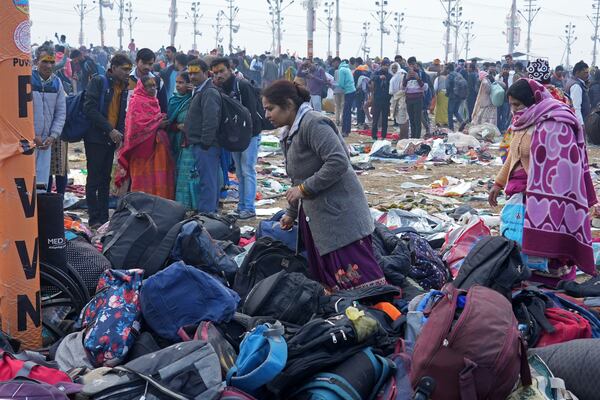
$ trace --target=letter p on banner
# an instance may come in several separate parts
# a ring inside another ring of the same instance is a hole
[[[0,328],[16,339],[20,340],[25,348],[41,348],[41,318],[40,279],[37,244],[38,231],[36,211],[35,178],[35,157],[33,149],[33,139],[34,135],[30,78],[31,74],[31,59],[29,5],[28,0],[0,0],[0,86],[3,92],[0,96],[0,290]]]

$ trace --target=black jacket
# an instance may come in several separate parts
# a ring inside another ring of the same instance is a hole
[[[209,79],[200,91],[194,94],[184,124],[187,135],[188,141],[192,145],[197,144],[206,149],[218,145],[217,134],[218,136],[221,117],[221,108],[222,104],[221,95]]]
[[[107,117],[109,104],[111,103],[113,97],[115,84],[118,84],[112,77],[111,73],[107,71],[108,88],[104,95],[104,99],[103,104],[99,104],[102,93],[104,89],[104,77],[97,75],[90,82],[86,91],[83,109],[85,113],[90,120],[92,125],[91,129],[85,134],[84,139],[85,142],[97,144],[104,144],[114,146],[114,144],[108,135],[113,129],[117,129],[119,132],[124,133],[128,91],[125,85],[121,93],[120,105],[117,126],[113,127],[109,122]]]
[[[237,79],[233,76],[224,83],[222,88],[223,92],[231,97],[240,101],[244,107],[248,110],[252,117],[253,127],[253,136],[257,136],[261,132],[262,124],[261,119],[257,112],[257,96],[254,88],[249,81],[242,79]]]

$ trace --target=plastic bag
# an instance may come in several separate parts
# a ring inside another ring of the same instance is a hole
[[[446,234],[445,242],[441,250],[443,262],[445,261],[450,269],[453,277],[456,277],[465,258],[478,241],[483,237],[491,235],[491,231],[485,224],[484,220],[480,217],[476,216],[472,216],[469,220],[467,224],[451,231]]]
[[[522,193],[517,193],[508,199],[501,213],[501,218],[500,231],[503,236],[511,240],[515,241],[520,245],[522,245],[522,239],[524,222],[525,206]],[[548,272],[548,259],[543,257],[531,256],[521,253],[522,260],[524,264],[531,269],[546,272]]]

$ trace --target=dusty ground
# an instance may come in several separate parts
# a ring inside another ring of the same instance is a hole
[[[500,213],[501,206],[491,210],[486,201],[488,186],[498,170],[498,166],[452,164],[444,165],[427,165],[409,166],[383,161],[374,161],[373,165],[376,169],[367,171],[358,171],[359,178],[365,190],[370,206],[378,208],[389,208],[398,206],[409,209],[417,205],[431,213],[452,209],[463,202],[477,209],[484,209],[492,214]],[[422,189],[405,189],[401,187],[402,183],[407,182],[428,186],[436,180],[446,176],[452,176],[456,178],[477,182],[474,191],[462,197],[449,199],[433,198],[424,199],[419,193]],[[274,177],[264,171],[274,167],[283,167],[283,157],[279,154],[259,160],[258,169],[259,191],[262,187],[261,182],[267,179],[274,179],[282,183],[289,183],[288,178]],[[69,166],[71,170],[85,169],[85,160],[82,143],[70,144],[69,152],[70,156]],[[588,151],[592,171],[598,171],[600,176],[600,146],[589,146]],[[363,144],[373,142],[370,138],[353,133],[346,139],[348,144]],[[258,208],[285,208],[286,204],[285,198],[281,194],[273,204],[258,206]],[[259,221],[269,217],[260,217],[254,220],[244,221],[240,224],[256,227]],[[235,204],[225,204],[224,211],[235,209]],[[412,179],[412,175],[422,175],[428,178],[416,180]],[[272,193],[267,190],[264,197],[274,197]],[[496,157],[497,151],[492,149],[491,153]],[[76,157],[81,160],[75,162]],[[415,197],[418,204],[415,205]]]

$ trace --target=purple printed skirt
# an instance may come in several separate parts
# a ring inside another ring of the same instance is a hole
[[[299,229],[302,240],[307,253],[309,269],[313,277],[326,287],[328,291],[332,292],[387,284],[383,274],[375,258],[372,247],[372,239],[370,235],[323,256],[319,255],[312,236],[309,225],[306,221],[306,217],[301,207],[299,213]]]

